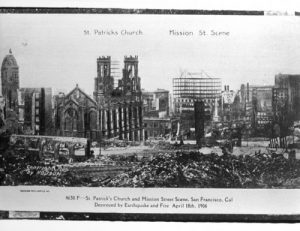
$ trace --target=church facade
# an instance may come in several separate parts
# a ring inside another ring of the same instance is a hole
[[[138,73],[138,57],[124,57],[124,65],[122,79],[119,80],[117,87],[114,87],[114,77],[112,76],[111,57],[102,57],[97,58],[97,76],[94,80],[94,87],[93,98],[80,89],[78,85],[69,93],[65,95],[63,94],[56,96],[55,103],[55,126],[57,135],[67,136],[86,137],[98,142],[101,139],[115,139],[135,141],[140,141],[144,139],[143,133],[143,112],[141,94],[141,82]]]

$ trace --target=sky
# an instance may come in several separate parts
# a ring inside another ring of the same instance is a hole
[[[279,73],[300,74],[300,17],[290,16],[246,16],[146,15],[96,15],[28,14],[1,14],[0,19],[0,59],[2,60],[11,48],[20,69],[20,87],[50,87],[57,89],[72,90],[77,84],[91,96],[94,86],[94,79],[97,74],[96,58],[100,56],[110,56],[114,63],[119,63],[117,73],[121,77],[124,55],[139,55],[139,75],[141,79],[142,88],[149,90],[163,88],[172,91],[172,78],[179,77],[183,71],[194,72],[205,71],[210,77],[222,78],[222,85],[228,85],[234,90],[239,88],[242,83],[258,84],[265,85],[274,84],[274,76]],[[229,36],[202,36],[198,35],[199,30],[205,30],[209,35],[211,30],[225,32],[229,32]],[[192,32],[194,36],[180,36],[170,35],[170,30]],[[94,30],[117,31],[119,35],[104,35],[94,34]],[[121,30],[134,31],[142,31],[143,35],[120,35]],[[91,35],[85,35],[84,30],[89,30]]]

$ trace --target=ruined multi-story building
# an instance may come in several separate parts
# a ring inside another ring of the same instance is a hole
[[[220,114],[221,116],[221,120],[222,122],[231,121],[233,120],[232,111],[232,107],[236,93],[232,90],[229,90],[229,85],[225,85],[224,87],[224,91],[222,91],[221,106]]]
[[[253,112],[252,119],[252,123],[254,128],[259,129],[264,129],[266,125],[271,124],[271,123],[273,119],[272,96],[272,92],[273,86],[251,86],[250,84],[250,89],[252,93],[252,114]]]
[[[273,85],[251,85],[247,84],[242,84],[240,89],[236,95],[232,106],[233,108],[233,120],[241,120],[251,122],[253,127],[260,127],[267,123],[271,122],[272,116],[272,93]]]
[[[158,89],[152,92],[143,91],[142,95],[144,110],[144,116],[143,120],[144,122],[144,127],[145,139],[161,137],[168,138],[175,135],[178,121],[178,118],[174,117],[175,116],[170,116],[169,111],[170,113],[170,107],[169,103],[170,99],[168,90]]]
[[[169,116],[169,91],[167,90],[162,89],[158,89],[154,91],[154,102],[156,110],[160,111],[161,112],[165,112],[167,116],[168,114]]]
[[[114,86],[114,78],[111,73],[111,57],[102,57],[97,58],[97,76],[94,82],[94,87],[93,98],[85,93],[77,86],[67,95],[62,94],[56,97],[55,104],[55,117],[57,134],[65,136],[72,136],[87,137],[93,140],[107,139],[114,138],[135,141],[143,140],[143,117],[141,93],[141,82],[138,73],[138,57],[124,56],[124,66],[122,79],[120,79],[116,88]]]
[[[152,91],[147,91],[143,89],[142,90],[142,95],[143,107],[144,113],[148,113],[154,110],[156,110],[154,103],[154,95]]]
[[[278,88],[274,87],[272,93],[272,104],[273,110],[274,120],[279,120],[282,118],[287,116],[288,114],[288,98],[289,100],[288,93],[288,89],[286,88]]]
[[[170,100],[169,95],[169,91],[164,89],[158,89],[156,90],[151,92],[149,91],[142,91],[142,96],[143,104],[145,115],[150,114],[154,112],[156,113],[160,113],[161,115],[168,116],[169,114],[169,102]]]
[[[179,122],[178,118],[172,117],[161,117],[163,118],[157,117],[147,117],[147,116],[143,118],[144,123],[145,135],[145,139],[161,137],[168,138],[172,137],[176,135],[177,127],[178,122]]]
[[[279,74],[275,76],[275,88],[280,89],[286,89],[287,93],[286,97],[287,99],[287,112],[292,120],[300,120],[300,75],[283,74]]]
[[[52,88],[21,88],[18,93],[19,111],[19,121],[22,126],[23,133],[27,134],[38,135],[53,135],[53,129],[52,96]]]

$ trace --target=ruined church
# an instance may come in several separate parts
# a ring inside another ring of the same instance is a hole
[[[102,57],[97,58],[97,76],[94,81],[94,88],[93,97],[89,96],[77,85],[72,91],[65,95],[63,94],[56,96],[55,103],[55,121],[56,135],[65,136],[86,137],[96,141],[103,139],[115,139],[135,141],[139,141],[144,139],[143,134],[143,123],[141,91],[141,81],[138,72],[138,57],[134,56],[124,57],[124,65],[122,77],[118,82],[117,87],[114,87],[114,77],[112,73],[111,57]]]

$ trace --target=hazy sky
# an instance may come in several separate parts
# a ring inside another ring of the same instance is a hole
[[[96,72],[96,58],[103,55],[110,55],[112,60],[119,61],[120,73],[123,66],[123,55],[139,55],[139,74],[143,88],[150,90],[161,88],[172,90],[172,78],[179,76],[181,71],[199,72],[203,70],[211,76],[222,78],[222,84],[230,85],[232,89],[237,89],[241,83],[260,84],[274,84],[274,74],[283,73],[300,74],[300,17],[286,16],[205,16],[151,15],[90,15],[2,14],[0,18],[0,59],[2,60],[11,48],[20,68],[20,87],[49,87],[70,90],[78,83],[88,94],[92,94]],[[120,31],[124,29],[129,30],[141,30],[143,35],[134,36],[92,35],[95,29],[99,30]],[[199,30],[229,31],[230,36],[197,36]],[[169,35],[169,30],[183,31],[193,31],[195,36],[173,36]],[[84,35],[84,30],[90,30],[91,36]]]

